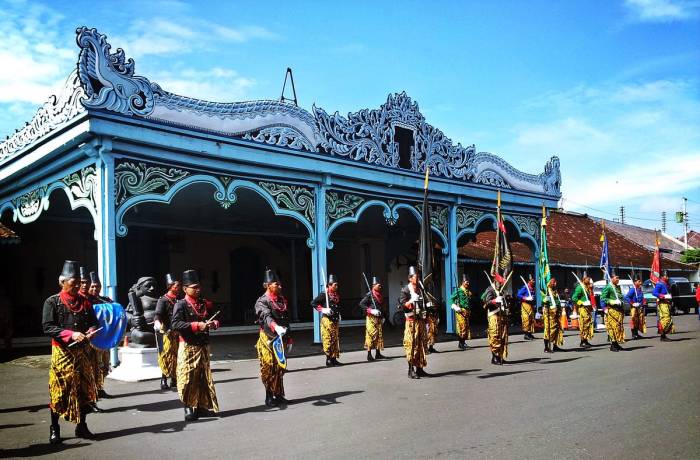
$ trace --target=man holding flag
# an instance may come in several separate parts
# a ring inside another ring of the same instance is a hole
[[[521,302],[521,312],[522,330],[524,334],[524,340],[534,340],[535,325],[534,321],[536,301],[534,297],[535,281],[530,274],[528,282],[519,290],[516,297]]]
[[[497,196],[497,224],[493,262],[491,268],[491,274],[493,281],[489,278],[490,285],[482,297],[488,312],[488,338],[491,351],[493,364],[504,364],[508,353],[508,330],[507,307],[502,292],[508,283],[512,274],[512,257],[506,234],[506,230],[500,208],[501,204],[500,189]]]
[[[611,341],[610,351],[616,352],[624,349],[619,344],[624,343],[625,339],[624,328],[624,313],[622,301],[622,293],[619,284],[619,278],[616,273],[609,274],[609,272],[605,271],[606,278],[609,278],[609,283],[603,290],[600,295],[601,302],[607,306],[607,312],[605,318],[606,329]]]
[[[657,281],[652,293],[658,299],[657,308],[657,313],[659,320],[659,332],[661,335],[660,341],[672,341],[667,336],[667,334],[674,333],[675,329],[672,317],[671,302],[672,296],[669,291],[668,280],[668,276],[667,272],[664,272],[663,277]]]
[[[541,242],[539,260],[540,271],[539,276],[540,289],[543,302],[543,312],[544,332],[543,336],[545,353],[550,353],[561,350],[557,345],[563,345],[563,332],[560,328],[559,315],[559,308],[561,303],[556,288],[557,284],[555,279],[551,277],[550,269],[548,259],[546,228],[546,211],[543,205],[542,212],[541,235]]]

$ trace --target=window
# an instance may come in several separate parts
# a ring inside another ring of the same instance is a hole
[[[413,130],[398,126],[394,126],[394,142],[398,144],[399,156],[399,167],[405,169],[411,169],[411,150],[415,144]]]

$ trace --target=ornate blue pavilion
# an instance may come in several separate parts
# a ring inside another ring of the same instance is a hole
[[[173,94],[135,72],[135,63],[120,49],[113,53],[105,37],[94,29],[78,28],[79,63],[60,94],[41,107],[34,118],[0,144],[0,216],[24,241],[8,253],[3,274],[13,280],[12,298],[26,300],[34,310],[52,291],[63,258],[78,259],[98,269],[107,295],[120,300],[137,277],[193,268],[202,269],[205,288],[226,311],[228,324],[250,324],[252,301],[261,291],[262,270],[269,265],[281,271],[298,320],[312,319],[318,341],[319,319],[308,307],[308,300],[322,287],[321,269],[339,274],[345,298],[360,297],[364,289],[361,271],[378,275],[387,281],[392,308],[409,264],[415,259],[424,170],[431,169],[430,197],[442,296],[449,297],[458,276],[458,247],[484,229],[493,230],[497,189],[501,191],[509,236],[526,244],[537,259],[541,207],[556,207],[560,194],[561,177],[558,157],[551,157],[540,174],[521,173],[499,157],[453,143],[443,132],[427,123],[415,102],[404,93],[391,94],[378,109],[365,109],[343,116],[314,106],[311,113],[291,103],[270,100],[229,103],[208,102]],[[452,332],[452,311],[445,306],[446,330]]]

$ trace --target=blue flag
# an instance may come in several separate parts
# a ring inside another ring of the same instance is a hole
[[[610,269],[609,266],[609,260],[608,241],[604,229],[601,238],[602,243],[603,241],[600,263],[600,267],[603,272],[604,277],[608,282],[612,282],[609,278]]]

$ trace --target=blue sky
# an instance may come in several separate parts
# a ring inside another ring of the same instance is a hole
[[[624,204],[629,223],[652,228],[660,227],[660,211],[669,213],[669,233],[680,236],[682,229],[671,220],[687,196],[691,226],[700,231],[700,1],[660,0],[345,2],[180,2],[26,1],[0,0],[0,133],[8,134],[30,119],[38,106],[60,85],[76,63],[75,28],[84,24],[106,33],[113,48],[121,47],[136,60],[136,71],[175,93],[217,101],[278,98],[286,66],[293,68],[300,105],[310,110],[312,104],[341,113],[380,106],[390,92],[406,91],[418,103],[427,120],[457,142],[500,155],[523,172],[539,173],[552,154],[561,157],[565,209],[585,212],[613,219]]]

